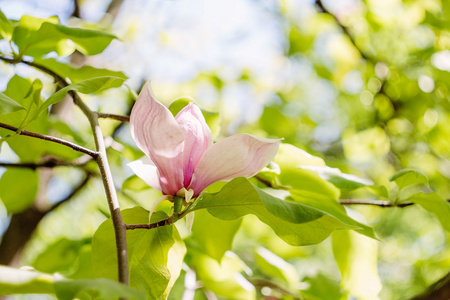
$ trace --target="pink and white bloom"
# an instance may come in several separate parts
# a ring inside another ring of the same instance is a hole
[[[219,181],[228,181],[237,177],[250,177],[256,174],[271,161],[278,151],[280,140],[260,138],[249,134],[239,134],[227,137],[214,144],[211,130],[207,125],[201,111],[195,104],[191,103],[184,108],[174,117],[170,111],[156,99],[148,82],[141,92],[131,112],[130,121],[131,134],[139,148],[146,154],[145,158],[129,163],[133,171],[150,186],[161,191],[165,195],[175,195],[181,190],[193,190],[193,196],[196,196],[212,183]]]

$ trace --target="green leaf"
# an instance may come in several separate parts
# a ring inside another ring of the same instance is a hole
[[[217,137],[219,135],[221,127],[220,122],[221,122],[219,113],[215,112],[211,112],[203,110],[201,110],[207,124],[211,130],[213,137]],[[190,103],[195,103],[195,101],[192,97],[186,96],[175,99],[172,103],[171,103],[168,109],[170,110],[173,115],[174,116],[175,116],[186,106]]]
[[[284,144],[280,144],[278,155],[274,158],[274,162],[278,164],[281,169],[306,166],[310,166],[325,167],[326,165],[323,159],[319,157],[314,156],[301,149],[294,146],[290,144],[286,144],[282,143]]]
[[[47,110],[50,106],[63,100],[66,95],[69,91],[76,91],[85,94],[97,93],[104,90],[121,86],[124,82],[124,78],[117,77],[111,76],[103,76],[89,79],[72,84],[66,87],[61,89],[57,92],[51,96],[41,105],[37,114],[38,115]]]
[[[357,299],[367,300],[372,299],[378,299],[377,296],[382,287],[377,268],[378,250],[378,242],[368,238],[358,233],[349,230],[335,231],[332,235],[333,252],[341,274],[341,287]]]
[[[18,213],[29,207],[34,201],[38,187],[38,176],[36,171],[24,169],[16,169],[12,168],[5,171],[0,179],[0,198],[7,210],[11,214]]]
[[[171,112],[173,116],[175,116],[186,106],[190,103],[193,102],[191,103],[195,102],[193,98],[188,96],[184,96],[176,99],[170,104],[168,108]]]
[[[136,175],[133,175],[126,179],[122,185],[122,190],[126,190],[139,191],[150,188],[149,187],[148,184],[147,184],[140,178]]]
[[[242,221],[241,219],[230,221],[224,221],[214,217],[205,211],[195,211],[195,217],[192,229],[192,234],[197,245],[208,255],[220,262],[225,252],[231,249],[234,237],[240,227]]]
[[[332,216],[314,208],[298,203],[285,201],[272,196],[264,192],[252,184],[246,178],[236,178],[225,185],[218,193],[210,194],[204,194],[202,198],[192,210],[206,209],[215,217],[224,220],[233,220],[238,219],[247,214],[254,214],[263,222],[271,227],[278,236],[291,245],[305,245],[318,244],[330,235],[333,230],[340,229],[356,228],[358,225],[349,225],[344,223]]]
[[[53,283],[54,279],[53,276],[34,271],[23,270],[0,265],[0,295],[21,294],[47,294],[54,293]]]
[[[323,179],[330,182],[335,186],[341,190],[353,190],[364,187],[370,186],[374,183],[371,181],[354,175],[342,173],[339,169],[326,166],[325,167],[319,166],[302,166],[302,168],[313,171],[319,175]]]
[[[164,226],[149,230],[142,229],[127,231],[127,238],[129,259],[130,275],[130,286],[140,290],[145,291],[150,299],[157,299],[166,297],[180,273],[183,260],[186,250],[185,246],[179,235],[177,229],[173,224],[169,226]],[[92,246],[93,268],[97,276],[110,279],[117,280],[117,262],[114,233],[111,220],[110,219],[101,224],[94,235]],[[139,206],[121,211],[123,219],[127,224],[133,224],[148,223],[148,212]],[[157,212],[152,216],[152,221],[165,218],[165,214],[161,212]]]
[[[115,37],[114,35],[98,31],[67,27],[60,25],[57,18],[53,17],[46,19],[42,19],[30,16],[23,16],[18,23],[13,33],[12,40],[19,49],[19,56],[27,55],[36,57],[40,57],[50,52],[55,51],[61,56],[67,56],[77,50],[86,55],[93,55],[102,52],[110,43]]]
[[[438,220],[442,226],[446,231],[450,232],[450,205],[443,197],[436,193],[427,193],[429,194],[422,193],[418,193],[411,197],[410,200],[415,203],[419,205],[426,210],[434,215]]]
[[[123,298],[137,299],[135,300],[145,299],[145,295],[144,293],[113,280],[100,278],[96,279],[68,280],[60,280],[54,283],[56,295],[60,300],[70,300],[78,298],[83,299],[100,299],[105,300]]]
[[[426,175],[422,172],[418,170],[412,169],[403,169],[390,177],[389,180],[395,182],[399,188],[400,189],[402,189],[410,185],[417,184],[428,184],[428,179]]]
[[[88,79],[99,77],[110,76],[122,78],[126,80],[128,77],[121,72],[104,69],[98,69],[91,66],[85,65],[78,68],[69,64],[60,62],[53,58],[47,58],[45,59],[39,58],[34,59],[34,63],[43,66],[64,78],[69,78],[72,84],[74,83]]]
[[[389,180],[396,183],[398,190],[394,190],[390,193],[390,197],[391,201],[398,202],[403,202],[409,199],[420,192],[429,190],[428,183],[428,179],[426,175],[422,172],[418,170],[412,169],[404,169],[394,174]]]
[[[48,246],[46,250],[41,253],[35,260],[32,265],[39,271],[49,273],[62,272],[66,272],[70,270],[75,264],[78,258],[79,254],[79,249],[84,245],[90,242],[90,239],[86,240],[70,240],[66,238],[61,238]]]
[[[12,99],[2,93],[0,93],[0,115],[1,115],[17,111],[25,109],[23,107],[23,106],[18,103]]]
[[[0,9],[0,37],[4,39],[11,40],[11,38],[13,30],[13,26],[10,20],[6,18],[6,17]]]
[[[283,284],[287,284],[288,287],[293,290],[296,290],[299,282],[299,276],[294,266],[288,263],[280,257],[263,247],[257,247],[255,254],[255,261],[257,264],[259,269],[265,274],[270,277],[273,277],[280,280]]]
[[[304,282],[308,284],[308,288],[300,292],[304,295],[306,299],[311,300],[321,300],[325,299],[330,300],[338,300],[347,299],[344,292],[341,289],[337,281],[330,278],[320,273],[314,276],[308,276],[303,279]]]
[[[279,176],[279,179],[282,184],[291,188],[289,191],[293,200],[298,203],[318,210],[325,214],[332,216],[344,224],[352,227],[357,231],[371,238],[376,238],[372,228],[353,219],[348,216],[343,206],[337,202],[339,195],[339,191],[330,183],[320,178],[319,175],[312,171],[304,169],[293,168],[291,169],[284,169]]]
[[[244,300],[249,299],[256,299],[256,292],[254,286],[249,283],[243,276],[241,272],[249,268],[245,264],[237,255],[232,252],[227,252],[220,264],[218,261],[199,251],[194,250],[190,248],[191,263],[203,285],[207,289],[227,299],[240,299]]]

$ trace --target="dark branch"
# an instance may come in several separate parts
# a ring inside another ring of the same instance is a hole
[[[50,157],[36,163],[31,162],[29,163],[26,162],[16,163],[0,162],[0,167],[11,168],[26,168],[35,170],[39,168],[52,168],[56,167],[65,166],[82,167],[92,160],[92,157],[88,156],[83,156],[78,159],[74,161],[67,161],[54,157]]]
[[[125,225],[127,230],[144,229],[148,229],[159,228],[157,227],[172,225],[174,221],[173,220],[170,216],[169,218],[167,218],[157,222],[148,224],[133,224],[131,225],[127,224]]]
[[[315,3],[316,7],[318,8],[321,13],[325,13],[329,15],[335,19],[336,23],[341,29],[345,35],[346,35],[357,50],[363,59],[376,63],[375,61],[360,49],[352,35],[350,33],[348,28],[341,23],[339,19],[324,6],[321,0],[316,0]]]
[[[382,207],[403,207],[410,206],[416,204],[411,202],[405,203],[394,204],[389,201],[383,200],[370,200],[350,199],[341,199],[343,200],[339,200],[339,203],[343,205],[370,205]]]
[[[98,118],[107,118],[116,120],[124,122],[129,122],[129,116],[116,115],[116,114],[103,113],[97,112]]]
[[[273,290],[277,291],[282,294],[287,295],[291,297],[296,300],[301,300],[303,299],[297,292],[291,291],[285,288],[274,282],[265,279],[255,278],[248,278],[249,282],[257,288],[261,289],[265,287],[268,287]]]
[[[65,140],[55,137],[32,132],[26,130],[22,130],[17,134],[32,137],[52,142],[60,144],[68,147],[71,148],[76,151],[84,153],[90,156],[95,159],[98,157],[98,152],[83,147]],[[7,124],[1,123],[0,124],[0,128],[3,128],[12,131],[17,132],[18,128],[15,127]]]

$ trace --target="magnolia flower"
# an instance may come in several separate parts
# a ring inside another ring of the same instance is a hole
[[[185,196],[185,191],[190,191],[190,197],[196,196],[212,183],[219,181],[228,181],[237,177],[251,177],[265,167],[277,153],[280,140],[262,138],[247,134],[239,134],[227,137],[214,144],[211,131],[198,107],[191,102],[174,117],[170,111],[156,99],[148,83],[147,83],[138,97],[131,113],[130,120],[131,133],[138,147],[146,154],[144,158],[130,163],[129,165],[135,173],[149,185],[154,188],[169,196]]]

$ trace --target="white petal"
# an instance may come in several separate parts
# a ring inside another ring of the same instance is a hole
[[[246,134],[239,134],[224,139],[208,148],[201,159],[194,173],[190,188],[194,190],[196,196],[205,188],[212,183],[219,181],[227,181],[237,177],[250,177],[256,174],[271,161],[273,157],[277,154],[280,140],[262,138]]]

